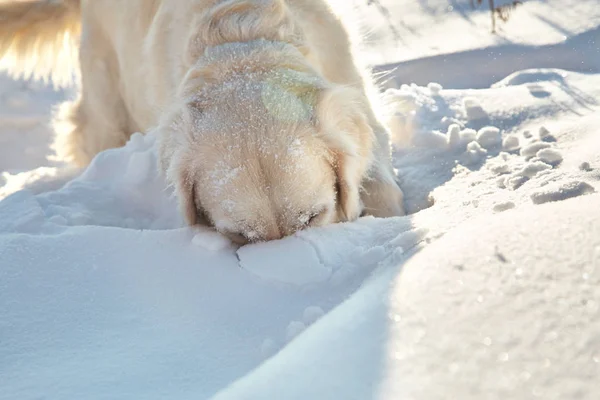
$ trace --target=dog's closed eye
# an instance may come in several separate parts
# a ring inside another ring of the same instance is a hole
[[[304,227],[318,226],[320,222],[324,219],[328,211],[327,207],[322,207],[316,211],[312,211],[305,214],[301,215],[299,219]]]

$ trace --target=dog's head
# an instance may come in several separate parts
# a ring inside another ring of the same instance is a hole
[[[277,239],[307,227],[354,220],[361,214],[360,187],[371,160],[373,133],[366,119],[359,93],[353,89],[320,85],[311,78],[293,71],[284,71],[281,75],[256,81],[236,80],[189,97],[184,107],[168,125],[162,127],[160,150],[162,166],[175,189],[188,224],[209,224],[235,241],[242,243]]]

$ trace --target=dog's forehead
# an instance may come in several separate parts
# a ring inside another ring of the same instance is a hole
[[[216,131],[198,138],[200,153],[198,157],[205,160],[209,165],[204,164],[212,174],[218,175],[233,169],[239,169],[243,167],[249,171],[261,169],[265,173],[294,173],[311,167],[322,159],[329,159],[331,154],[326,145],[319,137],[318,133],[313,127],[285,124],[272,124],[267,130],[254,130],[252,126],[238,126],[233,129]]]
[[[333,174],[329,164],[315,154],[299,140],[292,140],[285,149],[278,151],[269,147],[245,157],[236,157],[231,154],[216,161],[208,167],[202,186],[204,193],[201,197],[210,197],[209,201],[211,210],[230,220],[241,221],[259,221],[268,214],[275,212],[283,219],[290,220],[307,211],[314,203],[322,191],[332,186]]]
[[[285,147],[275,146],[269,140],[259,141],[253,149],[243,148],[245,146],[238,144],[233,144],[219,157],[215,158],[210,162],[205,164],[205,181],[212,188],[215,195],[220,196],[225,192],[253,194],[257,192],[269,192],[277,189],[276,194],[286,194],[301,184],[309,189],[311,182],[318,181],[326,171],[322,170],[328,166],[318,152],[308,146],[300,139],[293,139]]]
[[[292,135],[299,130],[312,130],[315,134],[315,113],[314,109],[317,96],[317,89],[307,83],[298,82],[298,79],[284,79],[285,76],[278,79],[268,76],[261,80],[251,81],[238,79],[226,82],[217,88],[213,88],[209,91],[202,91],[191,97],[187,113],[193,136],[200,138],[207,136],[222,136],[239,141],[245,141],[249,139],[259,139],[266,141]]]

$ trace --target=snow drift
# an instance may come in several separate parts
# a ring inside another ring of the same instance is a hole
[[[209,228],[184,228],[171,192],[157,173],[153,133],[134,135],[125,147],[102,152],[85,171],[71,170],[58,160],[47,161],[49,137],[45,124],[51,105],[65,94],[2,78],[0,104],[0,399],[335,399],[462,399],[599,398],[600,354],[600,104],[600,75],[545,68],[513,72],[523,54],[513,50],[489,72],[470,68],[482,58],[457,57],[468,65],[458,82],[450,69],[439,80],[474,89],[459,90],[422,80],[427,71],[421,68],[411,79],[411,62],[403,63],[394,76],[424,85],[396,85],[384,94],[385,117],[394,135],[394,162],[406,194],[407,217],[386,219],[362,218],[355,222],[308,230],[282,240],[238,248]],[[585,47],[580,41],[574,53],[565,53],[556,23],[562,9],[549,2],[529,2],[514,21],[528,26],[521,34],[473,35],[472,42],[443,41],[449,32],[487,31],[487,13],[467,12],[457,1],[452,16],[446,19],[447,2],[384,2],[396,16],[403,10],[414,19],[398,27],[408,42],[398,45],[408,56],[433,58],[414,62],[444,72],[439,53],[483,50],[484,57],[507,40],[560,56],[557,63]],[[569,41],[592,36],[600,23],[594,1],[576,1],[564,16]],[[389,40],[370,47],[369,60],[400,61]],[[372,34],[385,37],[383,23]],[[586,52],[586,66],[598,53]]]

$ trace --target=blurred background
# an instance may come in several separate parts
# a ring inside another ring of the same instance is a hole
[[[392,78],[395,83],[413,83],[424,85],[432,81],[438,82],[446,88],[480,88],[487,87],[515,71],[530,68],[557,68],[580,72],[598,72],[600,68],[600,3],[595,0],[351,0],[364,36],[362,52],[368,64],[380,66],[375,70],[394,71]]]

